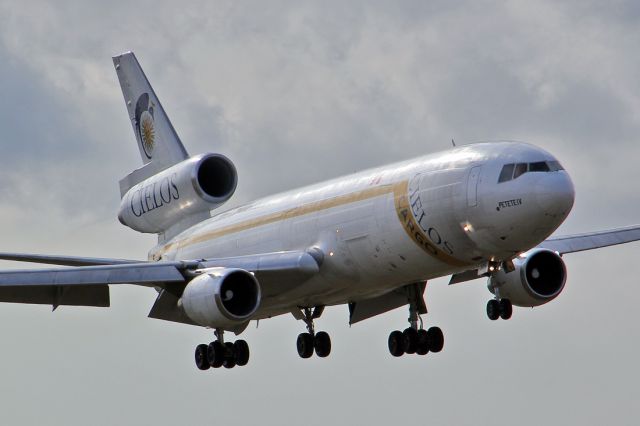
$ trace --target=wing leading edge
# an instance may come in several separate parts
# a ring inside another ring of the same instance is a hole
[[[640,224],[632,226],[588,233],[554,237],[549,238],[537,247],[555,251],[562,255],[565,254],[605,247],[627,243],[640,240]]]
[[[122,259],[69,256],[46,255],[38,254],[12,253],[0,252],[0,259],[5,260],[23,262],[58,265],[65,266],[86,266],[109,265],[123,264],[144,263],[144,261]]]
[[[640,240],[640,224],[631,226],[600,231],[580,234],[552,237],[539,244],[536,248],[542,248],[557,252],[561,255],[600,248],[616,245],[628,243]],[[478,272],[478,269],[473,269],[452,275],[449,285],[460,283],[476,279],[485,276]]]

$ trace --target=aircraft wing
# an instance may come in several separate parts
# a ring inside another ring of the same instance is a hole
[[[565,236],[552,237],[541,243],[538,247],[555,251],[562,255],[564,254],[588,250],[627,243],[640,240],[640,225],[635,225],[627,227],[595,232]]]
[[[0,270],[0,286],[80,285],[103,284],[147,284],[169,282],[186,282],[182,272],[217,267],[238,268],[266,276],[288,274],[307,276],[317,273],[323,256],[320,252],[310,251],[285,251],[241,256],[183,261],[164,261],[154,262],[134,260],[84,257],[12,253],[0,253],[0,259],[4,260],[70,266],[73,268],[61,268],[18,270]]]
[[[554,251],[561,255],[627,243],[640,240],[640,225],[631,226],[601,231],[563,236],[552,237],[539,244],[536,248],[542,248]],[[451,285],[476,279],[482,276],[477,269],[473,269],[452,275],[449,284]]]
[[[0,270],[0,302],[50,304],[55,308],[60,305],[109,306],[109,284],[131,284],[160,288],[160,293],[150,316],[173,321],[186,322],[176,307],[176,303],[191,275],[202,269],[218,267],[243,269],[255,274],[262,288],[265,297],[281,294],[302,283],[318,272],[323,256],[319,251],[288,251],[232,257],[183,261],[167,261],[151,262],[134,260],[10,253],[0,253],[0,259],[16,261],[33,262],[67,266],[62,268],[55,268],[20,270]]]

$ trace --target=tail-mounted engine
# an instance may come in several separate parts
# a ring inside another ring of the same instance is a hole
[[[509,299],[512,304],[519,306],[532,307],[544,304],[552,300],[560,294],[564,287],[566,280],[566,268],[563,260],[557,253],[544,249],[539,249],[528,253],[514,260],[515,271],[509,272],[500,270],[489,279],[488,288],[494,295],[498,289],[500,298]]]
[[[241,269],[219,268],[206,269],[188,283],[179,302],[186,315],[199,325],[214,328],[230,329],[249,320],[259,307],[261,299],[261,290],[258,282],[253,274]]]
[[[137,231],[147,233],[162,233],[177,223],[194,215],[206,213],[226,202],[234,194],[237,184],[237,174],[234,164],[226,157],[219,154],[204,154],[187,159],[135,185],[123,196],[118,216],[121,223]]]

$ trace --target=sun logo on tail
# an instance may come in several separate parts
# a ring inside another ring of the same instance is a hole
[[[143,148],[148,157],[150,157],[154,147],[155,135],[154,125],[153,118],[148,111],[144,111],[141,118],[140,135]]]
[[[154,124],[154,105],[151,101],[147,93],[143,93],[137,100],[135,112],[135,125],[137,133],[142,150],[147,158],[151,160],[156,143],[156,134]]]

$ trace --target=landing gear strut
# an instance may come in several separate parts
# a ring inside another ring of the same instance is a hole
[[[323,358],[328,356],[331,351],[331,342],[330,337],[327,332],[322,331],[315,333],[314,320],[320,317],[324,309],[324,306],[318,306],[313,309],[309,308],[302,308],[302,319],[305,323],[307,328],[307,333],[302,333],[298,336],[296,344],[298,353],[301,358],[310,358],[313,354],[315,350],[316,356]]]
[[[195,354],[195,360],[197,368],[204,371],[210,368],[217,368],[224,367],[228,369],[238,366],[243,366],[248,363],[250,355],[249,347],[245,340],[238,340],[234,342],[224,342],[224,330],[220,329],[216,329],[215,334],[217,339],[209,344],[201,344],[196,347]]]
[[[488,301],[486,307],[487,316],[490,320],[494,321],[501,318],[506,321],[512,317],[513,309],[511,301],[507,298],[502,298],[500,294],[500,285],[492,282],[491,275],[501,269],[508,273],[513,272],[515,268],[513,261],[509,260],[499,264],[495,262],[489,264],[486,276],[489,276],[488,287],[491,292],[495,295],[494,299]]]
[[[405,287],[409,304],[409,327],[403,331],[396,330],[390,333],[388,340],[388,348],[392,356],[399,357],[405,354],[412,354],[425,355],[429,352],[437,353],[443,349],[444,341],[444,337],[442,331],[439,327],[431,327],[425,331],[423,321],[419,314],[426,314],[427,310],[423,297],[423,293],[427,283],[418,283]]]

